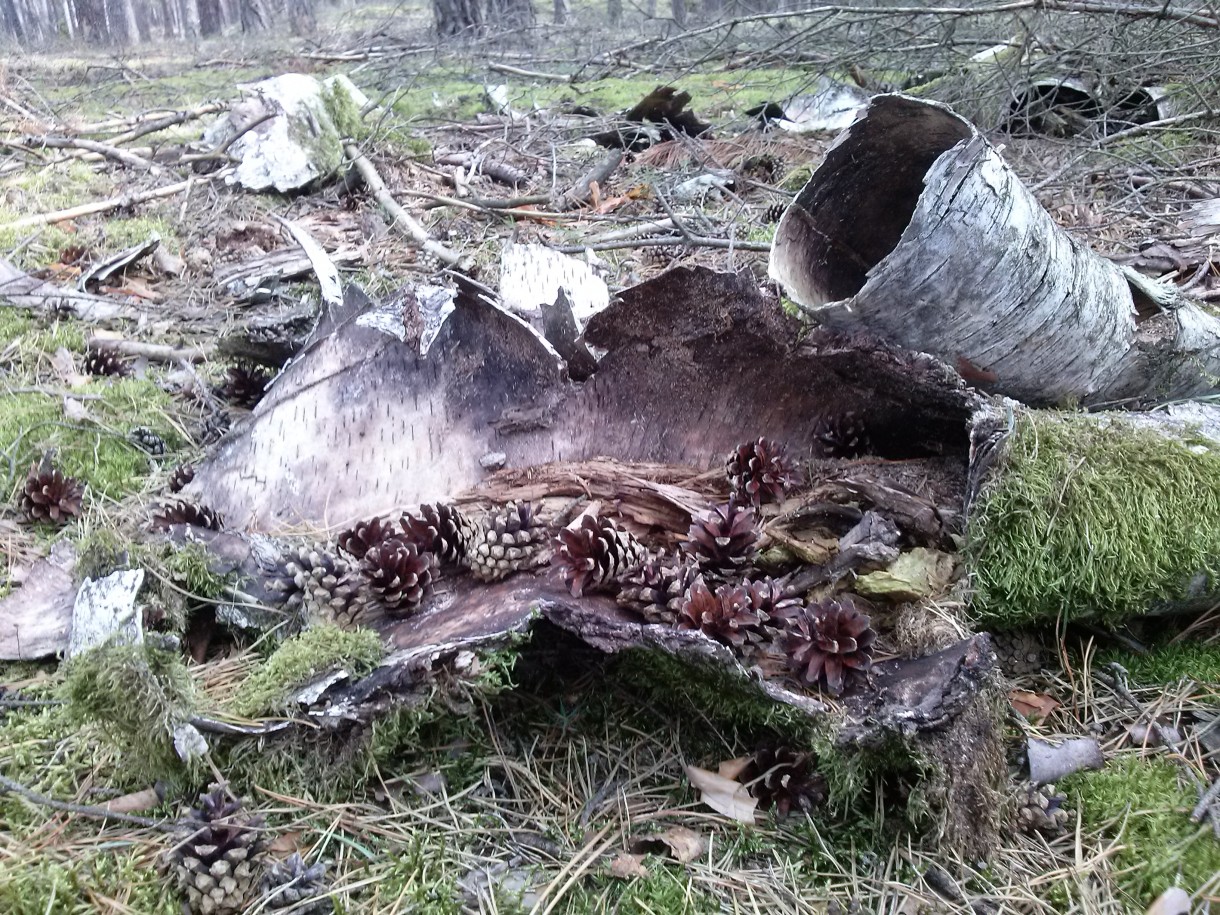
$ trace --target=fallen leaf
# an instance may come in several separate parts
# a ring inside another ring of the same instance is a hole
[[[737,781],[741,773],[753,760],[752,756],[747,756],[726,760],[720,763],[717,770],[719,775],[725,778]]]
[[[303,833],[300,829],[279,833],[265,848],[269,853],[277,857],[287,857],[294,853],[303,852],[303,848],[300,842]]]
[[[1021,716],[1032,723],[1039,724],[1046,720],[1061,704],[1049,695],[1014,689],[1010,691],[1009,696],[1011,707]]]
[[[82,402],[73,398],[65,397],[63,400],[63,410],[65,418],[74,422],[90,422],[94,419]]]
[[[590,198],[592,205],[595,210],[601,205],[601,192],[599,184],[597,181],[592,181],[589,186]]]
[[[108,801],[104,806],[106,810],[118,813],[135,813],[149,810],[159,805],[164,799],[164,787],[159,783],[155,786],[121,796]]]
[[[754,811],[758,800],[750,796],[747,789],[739,783],[713,772],[692,766],[686,766],[684,769],[693,786],[701,792],[700,801],[716,811],[737,821],[751,825],[755,823]]]
[[[619,853],[611,862],[609,866],[609,874],[616,878],[626,880],[636,878],[646,878],[650,876],[649,869],[643,864],[644,854]]]
[[[135,277],[128,276],[123,278],[123,285],[115,287],[107,287],[105,291],[111,294],[126,295],[141,298],[156,303],[164,301],[164,295],[151,288],[147,283]]]
[[[1190,915],[1191,909],[1191,903],[1190,896],[1182,889],[1178,887],[1173,887],[1164,891],[1147,910],[1146,915]]]
[[[73,387],[85,383],[88,379],[85,375],[77,371],[73,354],[64,347],[59,347],[51,359],[51,365],[55,375],[67,385]]]
[[[707,841],[700,835],[685,827],[673,826],[661,833],[637,837],[631,840],[629,850],[633,853],[639,855],[647,853],[666,854],[680,863],[686,864],[698,858],[706,851]]]

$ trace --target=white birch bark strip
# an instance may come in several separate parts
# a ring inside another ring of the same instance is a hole
[[[1215,391],[1220,373],[1220,322],[1171,288],[1128,274],[1060,229],[988,142],[946,106],[898,95],[876,96],[864,116],[841,135],[781,221],[771,255],[771,272],[790,296],[820,323],[845,331],[865,330],[903,347],[936,355],[997,392],[1035,404],[1073,399],[1092,404],[1126,400],[1185,398]]]

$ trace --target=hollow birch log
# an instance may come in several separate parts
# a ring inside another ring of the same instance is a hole
[[[979,387],[1036,404],[1075,400],[1088,404],[1187,398],[1216,391],[1220,370],[1220,321],[1172,289],[1114,265],[1059,228],[993,147],[970,124],[943,105],[899,95],[882,95],[841,135],[779,223],[769,269],[790,297],[818,322],[841,331],[865,330],[899,346],[939,356]]]

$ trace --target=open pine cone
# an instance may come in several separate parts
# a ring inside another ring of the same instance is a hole
[[[861,612],[849,601],[824,600],[808,606],[797,617],[786,633],[783,641],[790,668],[805,685],[821,685],[832,695],[841,695],[848,677],[864,678],[871,666],[871,656],[876,636],[869,617]]]
[[[782,501],[786,490],[794,484],[796,478],[785,457],[785,447],[781,444],[762,437],[756,440],[740,444],[726,459],[726,470],[735,500],[758,507],[764,503]]]
[[[534,517],[530,503],[511,502],[488,515],[469,547],[468,558],[472,574],[483,581],[496,581],[518,571],[536,567],[546,561],[550,538],[549,530]]]
[[[87,374],[94,376],[101,376],[124,377],[131,374],[131,369],[123,358],[115,352],[107,349],[89,348],[86,352],[84,360],[84,369]]]
[[[783,820],[793,808],[808,812],[824,803],[827,797],[826,779],[813,769],[816,761],[812,753],[800,751],[787,747],[768,747],[757,750],[751,760],[738,776],[738,780],[745,784],[751,795],[757,799],[759,809],[766,810],[774,806],[778,817]]]
[[[169,488],[170,492],[175,493],[179,492],[194,479],[195,469],[193,465],[189,464],[183,464],[177,466],[171,474],[169,481]]]
[[[755,511],[749,507],[742,507],[733,499],[726,504],[714,507],[696,517],[690,527],[687,542],[683,547],[696,558],[702,568],[714,571],[732,571],[748,564],[755,554],[760,535]]]
[[[173,525],[184,524],[219,531],[223,529],[223,516],[204,505],[183,500],[165,504],[152,518],[152,530],[165,530]]]
[[[399,521],[407,541],[415,544],[418,550],[435,554],[442,563],[468,564],[469,549],[478,532],[478,526],[454,506],[439,503],[420,505],[418,514],[405,513]]]
[[[745,581],[741,583],[748,593],[751,609],[763,618],[769,635],[773,637],[785,631],[793,624],[804,608],[803,602],[797,597],[784,597],[783,587],[772,578],[765,578],[755,581]]]
[[[287,552],[283,558],[281,567],[270,587],[283,595],[281,602],[285,610],[313,619],[351,625],[356,622],[366,607],[360,592],[360,582],[346,561],[318,545],[297,547]]]
[[[398,536],[397,531],[379,517],[359,522],[352,528],[338,534],[337,543],[339,550],[357,560],[361,560],[371,547],[379,545],[387,540]]]
[[[853,458],[869,451],[870,445],[867,427],[862,418],[852,411],[837,414],[828,414],[818,419],[814,426],[815,455],[825,458]]]
[[[371,547],[365,553],[360,567],[368,586],[388,613],[398,616],[406,616],[420,606],[432,581],[435,556],[429,552],[420,552],[415,544],[394,538]]]
[[[40,468],[36,466],[31,468],[20,498],[20,510],[25,517],[32,522],[64,523],[80,515],[84,489],[83,484],[74,478],[67,477],[58,470],[47,466]]]
[[[295,852],[283,862],[275,862],[267,870],[261,883],[262,895],[269,910],[291,909],[293,915],[331,915],[334,911],[334,904],[327,895],[326,866],[322,861],[307,867],[299,852]]]
[[[251,410],[262,398],[271,379],[270,375],[263,367],[239,364],[228,367],[225,380],[218,388],[219,395],[233,405]]]
[[[560,530],[558,537],[558,546],[551,561],[562,570],[566,582],[573,596],[580,597],[584,592],[607,584],[641,562],[647,552],[634,536],[621,528],[611,518],[583,515],[577,527]]]
[[[1071,814],[1063,805],[1066,798],[1055,793],[1055,786],[1051,784],[1037,786],[1026,782],[1018,788],[1018,806],[1016,812],[1016,824],[1019,829],[1029,835],[1041,835],[1051,839],[1066,832],[1071,820]]]
[[[768,619],[753,608],[750,589],[742,585],[722,585],[713,593],[700,576],[692,585],[678,617],[677,626],[686,629],[696,629],[744,654],[748,653],[767,640],[765,625]]]
[[[236,915],[244,910],[254,891],[259,863],[264,854],[263,817],[241,815],[242,803],[230,798],[222,787],[201,796],[199,808],[192,810],[184,827],[185,835],[164,858],[164,865],[175,878],[179,889],[185,894],[190,911],[196,915]]]
[[[649,624],[672,625],[676,623],[691,586],[699,576],[697,564],[680,555],[673,557],[662,554],[648,558],[637,566],[626,571],[621,578],[621,588],[616,599],[619,604],[641,615]]]

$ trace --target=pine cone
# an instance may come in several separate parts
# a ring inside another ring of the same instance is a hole
[[[253,409],[262,398],[271,379],[270,374],[260,366],[238,364],[228,367],[225,381],[217,388],[217,393],[231,404],[247,409]]]
[[[790,204],[783,202],[771,204],[764,212],[763,222],[767,224],[774,224],[778,223]]]
[[[223,516],[204,505],[183,500],[166,504],[152,517],[152,530],[166,530],[173,525],[184,524],[219,531],[223,529]]]
[[[1026,628],[991,632],[992,644],[997,656],[998,665],[1007,676],[1012,677],[1037,675],[1049,661],[1049,653],[1043,640],[1033,630]]]
[[[160,456],[166,453],[167,447],[164,439],[148,427],[138,426],[132,428],[128,435],[129,440],[138,447],[153,456]]]
[[[781,159],[771,153],[762,153],[747,157],[740,165],[741,172],[746,176],[766,184],[773,184],[781,177],[783,170],[783,163]]]
[[[752,504],[755,508],[764,503],[782,501],[785,491],[793,485],[795,477],[785,457],[785,447],[781,444],[761,437],[754,441],[742,443],[726,459],[726,472],[736,501]]]
[[[269,910],[275,910],[291,908],[293,915],[332,915],[335,906],[327,895],[326,866],[322,861],[307,867],[300,854],[295,852],[283,862],[273,863],[268,869],[261,883],[262,895]]]
[[[811,686],[822,684],[831,695],[841,695],[848,677],[863,678],[871,666],[871,657],[876,635],[869,618],[848,601],[825,600],[806,607],[789,628],[783,641],[790,668],[804,684]]]
[[[726,504],[715,507],[701,514],[693,521],[688,534],[688,541],[684,546],[698,561],[705,570],[735,570],[748,563],[755,555],[760,534],[757,524],[757,516],[753,509],[740,507],[733,499]]]
[[[758,809],[765,810],[775,806],[778,818],[784,819],[793,808],[808,812],[824,803],[827,798],[827,786],[825,778],[812,769],[816,762],[813,754],[785,747],[759,749],[738,776],[738,780],[746,785],[751,795],[758,800]]]
[[[296,547],[285,554],[278,574],[270,584],[271,589],[282,593],[281,604],[285,610],[313,619],[351,625],[358,621],[367,608],[360,592],[360,581],[347,562],[319,545]]]
[[[1063,807],[1066,797],[1055,794],[1055,786],[1051,784],[1037,786],[1027,783],[1020,786],[1016,822],[1019,829],[1029,835],[1040,835],[1052,838],[1063,834],[1067,829],[1071,821],[1071,813]]]
[[[681,556],[670,557],[662,554],[650,558],[622,575],[622,586],[617,598],[619,604],[639,614],[650,624],[675,625],[686,599],[688,591],[699,575],[697,564]]]
[[[740,585],[722,585],[713,593],[700,576],[692,585],[678,617],[677,626],[686,629],[696,629],[744,654],[748,653],[767,640],[765,625],[768,620],[753,607],[750,588]]]
[[[748,590],[751,608],[764,619],[770,640],[791,627],[804,609],[804,604],[798,597],[784,597],[782,586],[772,578],[764,578],[757,581],[745,581],[741,584]]]
[[[827,414],[816,421],[813,434],[815,455],[825,458],[852,458],[868,452],[870,444],[867,428],[862,418],[852,411],[839,414]]]
[[[484,581],[494,581],[520,570],[534,568],[546,561],[550,538],[549,529],[534,518],[530,502],[518,503],[509,501],[501,510],[489,514],[470,546],[468,556],[472,574]]]
[[[263,817],[241,815],[241,801],[231,800],[223,788],[201,795],[199,808],[193,810],[185,825],[183,839],[165,856],[164,864],[175,877],[179,890],[185,894],[190,911],[196,915],[238,915],[253,895],[259,863],[264,853]]]
[[[573,596],[580,597],[585,591],[599,587],[622,575],[625,571],[639,564],[645,555],[645,549],[633,535],[622,529],[610,518],[584,515],[575,529],[568,527],[559,532],[557,549],[551,562],[561,568],[566,582]]]
[[[370,548],[381,544],[385,541],[398,536],[397,531],[378,516],[368,520],[359,522],[351,529],[343,531],[338,535],[337,544],[339,550],[357,560],[362,560]]]
[[[70,519],[80,515],[84,489],[83,484],[74,478],[67,477],[58,470],[47,466],[40,468],[36,465],[31,467],[20,500],[20,510],[27,520],[34,522],[66,523]]]
[[[404,534],[403,539],[415,544],[419,551],[433,553],[444,563],[468,565],[469,550],[479,531],[479,527],[455,507],[441,503],[420,505],[418,516],[406,512],[399,521]]]
[[[360,568],[370,589],[387,612],[399,616],[405,616],[419,607],[431,583],[435,556],[429,552],[420,552],[415,544],[399,539],[390,539],[369,548],[362,559]]]
[[[171,474],[168,485],[170,492],[175,493],[179,492],[193,480],[195,475],[195,469],[193,465],[189,464],[183,464],[177,466]]]
[[[217,410],[210,413],[203,424],[201,432],[201,439],[204,444],[210,444],[220,439],[229,432],[232,425],[232,415],[226,410]]]
[[[84,360],[84,369],[87,374],[94,376],[125,377],[131,375],[131,369],[125,360],[117,353],[111,350],[94,348],[90,347],[86,352]]]
[[[681,247],[674,244],[666,245],[647,245],[642,248],[641,259],[647,265],[658,267],[667,267],[681,255]]]

